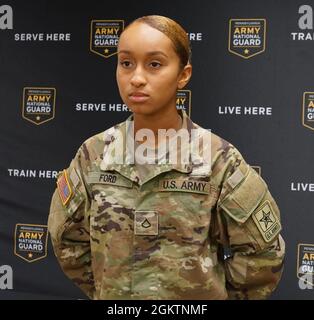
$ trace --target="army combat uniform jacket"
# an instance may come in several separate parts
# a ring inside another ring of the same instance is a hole
[[[211,149],[210,165],[200,157],[199,161],[185,164],[159,164],[149,166],[144,177],[139,175],[136,164],[117,164],[106,161],[120,143],[116,137],[117,132],[125,134],[126,121],[90,138],[82,144],[69,167],[58,175],[57,186],[52,199],[48,223],[55,254],[65,274],[92,299],[266,299],[277,285],[281,276],[285,247],[284,241],[280,235],[281,227],[279,210],[264,181],[245,161],[237,149],[231,144],[191,121],[184,111],[180,111],[185,129],[198,128],[203,135],[210,135],[211,144],[206,147]]]

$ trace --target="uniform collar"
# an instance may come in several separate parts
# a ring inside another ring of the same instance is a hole
[[[101,170],[108,171],[114,171],[118,172],[122,175],[131,180],[139,183],[139,178],[136,172],[136,166],[133,162],[132,153],[128,152],[129,148],[126,148],[126,141],[128,141],[128,146],[132,147],[134,144],[134,136],[130,128],[134,122],[132,113],[125,121],[105,131],[105,144],[104,157],[100,166]],[[141,184],[145,183],[160,174],[166,172],[173,170],[183,173],[188,174],[192,173],[194,170],[196,173],[202,162],[201,158],[195,161],[195,156],[192,161],[192,155],[193,151],[190,147],[191,137],[191,129],[201,128],[193,123],[184,110],[178,110],[178,112],[181,116],[183,120],[182,124],[182,128],[186,128],[188,130],[189,138],[189,145],[185,146],[188,150],[187,153],[189,157],[185,163],[172,164],[170,163],[152,165],[149,171],[150,173]],[[116,154],[117,150],[120,150],[122,162],[118,164],[111,161],[113,155]]]

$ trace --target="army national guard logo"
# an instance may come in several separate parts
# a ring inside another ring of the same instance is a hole
[[[124,29],[124,20],[92,20],[90,30],[90,50],[95,53],[105,58],[108,58],[113,55],[117,53],[117,47],[119,38],[121,34]]]
[[[191,90],[178,90],[177,93],[176,105],[177,109],[181,109],[185,111],[188,115],[190,118],[191,114],[191,94],[192,96]]]
[[[303,97],[302,116],[302,120],[303,126],[304,126],[312,130],[314,130],[314,92],[304,92]]]
[[[232,53],[246,59],[250,58],[265,51],[266,35],[266,19],[229,19],[229,37],[228,50]]]
[[[314,278],[314,245],[312,244],[299,244],[298,246],[297,267],[297,276],[299,279],[312,286],[314,285],[313,276]]]
[[[53,88],[27,87],[23,88],[23,97],[22,114],[23,118],[37,125],[42,124],[53,119],[55,115],[55,110],[56,90],[57,89]]]
[[[47,255],[47,242],[48,234],[46,225],[19,224],[16,224],[15,230],[14,245],[14,254],[28,262],[33,262],[45,258]]]

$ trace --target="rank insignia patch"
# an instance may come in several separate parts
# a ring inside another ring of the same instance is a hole
[[[66,170],[64,170],[57,180],[57,184],[59,195],[61,199],[63,206],[65,206],[68,202],[72,195],[72,190],[68,180],[67,174]]]
[[[135,211],[134,224],[134,233],[137,235],[158,235],[158,213],[155,211]]]

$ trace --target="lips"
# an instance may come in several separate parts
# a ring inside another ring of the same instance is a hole
[[[149,95],[143,92],[133,92],[129,95],[129,99],[133,102],[144,102],[148,100],[149,99]]]

